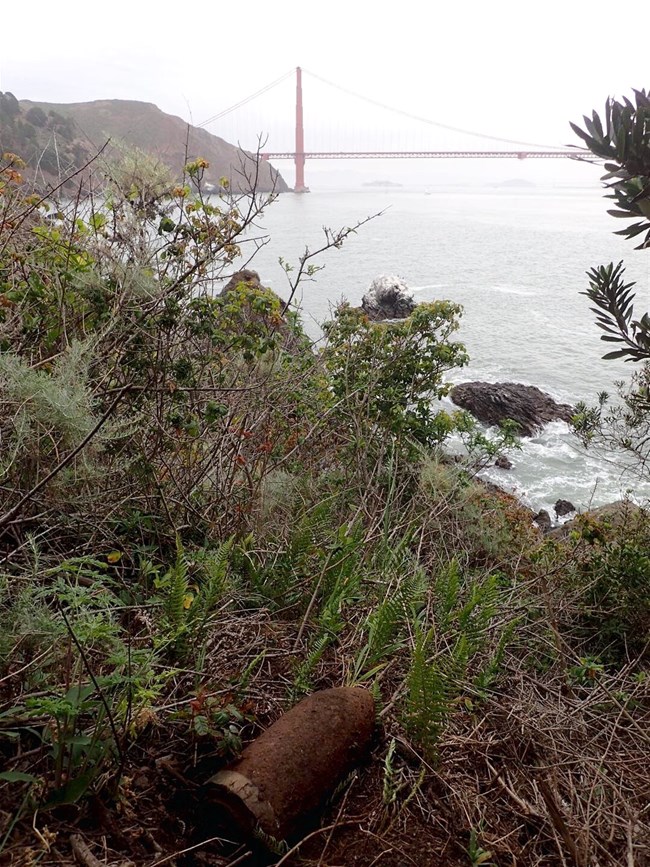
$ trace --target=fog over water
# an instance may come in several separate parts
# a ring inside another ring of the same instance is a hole
[[[383,210],[382,215],[359,229],[341,248],[322,255],[316,262],[325,266],[313,281],[303,284],[298,298],[307,330],[315,339],[333,304],[344,297],[357,304],[373,278],[380,274],[399,274],[414,290],[417,301],[448,298],[464,305],[460,335],[471,355],[470,367],[450,373],[451,380],[515,381],[538,386],[563,402],[594,401],[599,390],[614,391],[613,381],[630,377],[634,366],[601,359],[608,346],[600,341],[587,298],[579,293],[587,286],[585,271],[596,265],[626,259],[629,277],[637,281],[638,313],[650,308],[650,257],[612,233],[620,226],[607,215],[595,168],[584,167],[586,174],[576,175],[576,165],[545,178],[546,169],[521,169],[513,162],[488,180],[459,183],[453,177],[390,188],[365,188],[359,180],[357,189],[327,189],[327,174],[315,175],[317,189],[304,196],[284,195],[268,209],[262,222],[271,239],[252,262],[265,284],[286,297],[287,281],[277,257],[296,263],[306,244],[313,250],[323,242],[322,227],[341,228]],[[650,494],[632,475],[621,475],[621,464],[585,454],[564,423],[554,423],[512,455],[513,471],[489,470],[487,475],[535,508],[551,508],[557,497],[568,498],[581,509],[611,501],[632,487],[639,498]],[[374,179],[399,178],[384,167],[374,167]],[[509,177],[527,185],[501,185]]]

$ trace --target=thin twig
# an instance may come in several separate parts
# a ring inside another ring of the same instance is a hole
[[[213,842],[217,842],[229,844],[234,842],[215,835],[215,837],[209,838],[189,847],[175,852],[163,858],[151,863],[148,867],[156,867],[189,852],[194,851]],[[235,861],[228,865],[228,867],[234,867],[234,865],[240,863],[243,858],[239,858]],[[248,851],[242,857],[247,857],[252,853]]]
[[[286,852],[274,866],[275,867],[280,867],[288,861],[292,855],[296,853],[305,842],[319,835],[332,830],[337,827],[349,826],[358,824],[358,820],[349,820],[341,823],[336,822],[315,830],[307,835]]]
[[[63,618],[69,633],[76,647],[79,652],[85,667],[96,691],[105,709],[120,761],[118,777],[124,765],[125,757],[121,744],[114,717],[103,692],[95,676],[89,661],[82,646],[79,641],[68,619],[64,609],[57,599],[56,604]]]

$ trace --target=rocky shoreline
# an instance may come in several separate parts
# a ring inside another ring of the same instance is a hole
[[[516,434],[523,438],[534,437],[547,425],[555,421],[570,423],[576,409],[568,404],[557,402],[548,394],[537,387],[514,382],[469,381],[455,385],[449,394],[452,402],[472,415],[483,424],[494,427],[508,420],[517,424]],[[362,298],[360,308],[373,322],[386,322],[402,320],[411,315],[418,305],[404,279],[394,275],[380,275],[373,280]],[[564,528],[573,526],[581,512],[569,500],[559,497],[552,508],[535,509],[526,504],[517,494],[497,482],[478,479],[487,487],[514,501],[530,513],[532,523],[544,534],[565,533]],[[261,283],[259,275],[255,270],[244,269],[234,273],[221,292],[222,296],[232,291],[241,283],[269,292]],[[618,513],[626,501],[616,501],[581,513],[598,516],[602,514]],[[513,469],[513,463],[504,455],[499,455],[494,462],[495,467],[507,471]],[[282,328],[284,339],[292,339]],[[285,303],[278,297],[281,307],[285,308]]]
[[[480,422],[489,426],[499,425],[508,419],[517,425],[517,435],[526,438],[534,437],[549,423],[560,421],[570,424],[576,409],[568,404],[558,402],[538,387],[509,381],[501,382],[471,381],[455,385],[450,394],[453,403],[469,412]],[[362,299],[361,308],[372,321],[392,321],[406,318],[416,309],[417,304],[410,289],[402,278],[394,275],[381,275],[374,279]],[[484,481],[488,487],[495,488],[529,510],[532,522],[543,534],[566,535],[581,513],[569,500],[559,497],[555,502],[553,509],[531,509],[515,494],[497,483]],[[594,517],[617,515],[625,508],[639,509],[623,499],[583,512]],[[512,470],[513,463],[503,455],[497,458],[493,465],[503,470]]]

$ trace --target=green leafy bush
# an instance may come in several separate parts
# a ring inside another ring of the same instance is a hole
[[[580,597],[580,617],[588,642],[602,657],[618,663],[634,657],[650,658],[650,521],[646,513],[630,504],[623,522],[614,523],[606,516],[584,516],[581,520],[576,535],[586,547],[579,562],[577,577],[582,591]]]
[[[324,356],[340,418],[366,419],[369,425],[401,439],[409,437],[430,447],[443,442],[455,427],[453,417],[436,406],[436,400],[446,395],[452,387],[442,379],[448,370],[465,365],[469,361],[464,345],[449,339],[459,326],[460,306],[448,301],[436,301],[418,305],[407,319],[397,322],[376,323],[369,320],[363,311],[345,304],[338,308],[334,319],[323,327],[328,341]]]

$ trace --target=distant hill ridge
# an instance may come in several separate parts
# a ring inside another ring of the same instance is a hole
[[[151,103],[128,100],[99,100],[77,103],[50,103],[18,100],[10,93],[0,94],[0,152],[12,151],[22,157],[33,171],[51,183],[62,174],[79,168],[109,140],[136,147],[157,157],[179,176],[186,161],[202,157],[210,164],[203,178],[207,182],[218,186],[221,177],[227,177],[234,189],[247,189],[247,182],[243,174],[254,174],[255,167],[252,155],[201,128],[190,125],[180,117],[167,114]],[[266,162],[260,162],[257,184],[259,191],[287,191],[288,187],[278,172]]]

